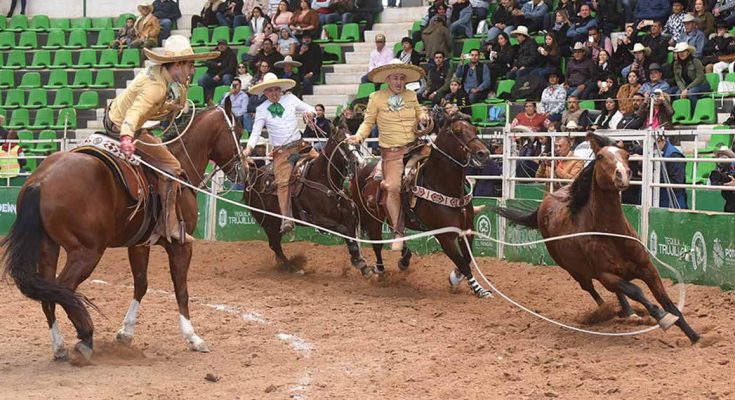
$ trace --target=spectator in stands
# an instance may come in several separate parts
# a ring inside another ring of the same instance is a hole
[[[23,152],[23,149],[17,141],[18,137],[16,132],[11,130],[8,134],[0,139],[5,142],[0,147],[0,178],[4,179],[8,179],[16,177],[21,173],[22,169],[26,164]],[[4,121],[4,117],[0,116],[0,126]]]
[[[430,101],[434,104],[438,104],[449,89],[449,83],[453,73],[450,64],[446,59],[445,54],[438,50],[433,56],[433,62],[429,63],[425,86],[418,94],[419,101]]]
[[[605,101],[604,106],[604,110],[600,113],[592,124],[591,129],[595,130],[600,129],[616,129],[617,124],[622,118],[622,114],[618,110],[617,103],[615,99],[608,97]]]
[[[403,37],[401,43],[403,48],[396,53],[395,57],[405,64],[419,65],[421,60],[419,52],[415,51],[412,39],[408,37]]]
[[[253,28],[253,34],[261,32],[264,25],[267,19],[266,14],[263,10],[268,10],[269,6],[269,0],[245,0],[242,7],[241,14],[234,17],[233,22],[233,28],[251,23],[252,28],[253,13],[257,7],[259,12],[257,17],[265,19],[257,23],[256,27],[260,27],[259,31]]]
[[[295,72],[294,68],[299,68],[303,65],[299,62],[293,60],[291,56],[286,56],[284,60],[276,62],[273,66],[281,70],[278,75],[279,78],[284,79],[289,79],[293,80],[297,84],[289,91],[299,98],[301,98],[302,94],[302,87],[301,78],[299,74]]]
[[[493,42],[488,43],[485,54],[486,59],[490,60],[489,69],[490,77],[504,77],[511,69],[515,60],[516,48],[510,44],[510,40],[507,33],[501,32]],[[497,81],[495,85],[497,87]]]
[[[735,25],[735,0],[718,0],[715,5],[713,9],[713,14],[719,21],[723,22],[729,26]]]
[[[601,50],[607,51],[608,59],[610,55],[613,54],[613,47],[610,38],[605,35],[601,34],[599,26],[589,27],[588,36],[587,40],[583,43],[591,49],[591,57],[596,60]]]
[[[611,0],[595,0],[591,2],[592,9],[597,13],[596,17],[598,21],[598,26],[608,36],[613,32],[617,32],[626,20],[624,11],[622,5],[623,1]],[[612,55],[612,45],[609,51]]]
[[[247,22],[251,28],[253,36],[254,35],[262,34],[266,25],[269,24],[268,20],[263,11],[260,7],[257,6],[252,9],[247,19]],[[245,15],[236,16],[233,24],[235,27],[246,24]]]
[[[613,78],[614,74],[611,68],[611,65],[608,54],[605,50],[599,52],[597,60],[595,61],[596,71],[595,75],[588,89],[584,93],[583,97],[587,99],[604,99],[608,97],[614,97],[618,89],[617,80]]]
[[[291,22],[292,18],[294,14],[289,10],[289,4],[286,0],[281,0],[278,4],[275,14],[271,18],[271,23],[275,26],[273,27],[279,29],[282,27],[288,27]]]
[[[487,36],[488,41],[492,41],[496,39],[501,32],[505,32],[507,36],[513,31],[518,24],[518,18],[513,14],[516,9],[513,0],[500,0],[500,4],[491,17],[491,21],[492,25],[488,31]]]
[[[732,35],[728,33],[728,26],[724,23],[718,21],[716,33],[710,37],[703,51],[703,64],[705,64],[707,71],[723,75],[728,70],[732,72],[735,70],[735,43],[735,39]],[[718,88],[711,88],[713,91]]]
[[[295,59],[304,65],[299,70],[302,75],[303,87],[303,93],[307,95],[313,94],[313,85],[321,79],[321,73],[323,53],[320,45],[312,42],[312,37],[307,35],[302,38],[302,43],[296,56]]]
[[[671,3],[667,0],[638,0],[635,9],[635,24],[638,30],[642,29],[645,26],[650,26],[651,21],[663,20],[668,16],[671,9]]]
[[[691,13],[694,17],[698,19],[699,25],[698,24],[699,29],[703,32],[706,38],[715,32],[715,21],[714,17],[710,11],[708,11],[707,5],[705,0],[694,0],[694,8]]]
[[[421,34],[421,38],[424,43],[424,50],[428,56],[437,52],[440,52],[447,55],[452,55],[452,42],[449,30],[445,23],[446,21],[444,16],[436,15],[431,20],[428,26],[424,28]]]
[[[252,130],[253,119],[247,114],[248,103],[249,99],[247,93],[242,90],[242,82],[237,78],[233,78],[232,82],[230,86],[230,91],[224,95],[219,104],[223,107],[226,99],[229,98],[232,105],[232,113],[240,123],[248,132]]]
[[[315,10],[318,15],[319,23],[321,26],[339,21],[341,21],[341,16],[339,13],[335,12],[331,5],[333,0],[312,0],[311,8]]]
[[[617,46],[612,54],[613,70],[619,71],[631,64],[634,60],[632,52],[634,46],[639,40],[638,36],[634,34],[634,30],[632,24],[626,24],[624,32],[624,36],[616,38]]]
[[[380,33],[375,35],[375,42],[376,48],[370,52],[368,68],[368,73],[378,67],[390,63],[393,58],[392,50],[385,46],[386,39],[384,34]],[[365,83],[369,82],[368,76],[367,74],[362,77],[362,82]]]
[[[721,162],[717,164],[716,169],[710,173],[709,179],[711,185],[720,186],[735,186],[735,162]],[[722,190],[721,195],[725,201],[724,210],[722,211],[731,213],[735,212],[735,191]],[[720,149],[715,151],[714,154],[715,158],[735,158],[735,152],[725,146]]]
[[[517,155],[523,157],[529,157],[548,156],[550,152],[547,136],[538,136],[534,137],[528,136],[524,136],[519,138],[511,137],[514,147],[517,148]],[[531,160],[519,160],[516,164],[516,177],[521,177],[526,178],[535,177],[537,170],[539,166],[538,162]],[[530,133],[536,131],[524,125],[517,125],[513,131]]]
[[[474,187],[473,196],[490,197],[500,197],[502,194],[502,180],[481,179],[477,179]],[[502,164],[497,159],[491,158],[484,167],[479,168],[471,166],[466,168],[465,175],[486,176],[502,176]],[[487,148],[491,150],[491,154],[502,154],[502,146],[492,141],[484,141]]]
[[[563,179],[574,179],[582,170],[585,164],[583,160],[554,160],[555,167],[553,168],[554,174],[554,178]],[[559,136],[555,138],[554,151],[556,157],[577,157],[572,150],[573,143],[571,138],[567,136]],[[538,178],[542,178],[547,179],[551,178],[552,164],[552,160],[542,160],[540,163],[535,175]],[[569,183],[562,182],[554,182],[554,190],[557,190]],[[548,181],[546,187],[548,192],[550,185]]]
[[[314,38],[319,36],[320,32],[319,17],[316,11],[312,9],[308,0],[300,0],[300,9],[294,13],[289,26],[296,37],[300,37],[308,34]]]
[[[688,209],[686,189],[680,188],[660,188],[659,193],[659,207],[664,208],[669,208]],[[661,168],[660,179],[660,183],[684,184],[686,176],[686,162],[670,162],[663,162],[663,168]],[[685,157],[679,149],[675,146],[663,135],[659,135],[657,139],[657,145],[662,157],[667,158],[679,158],[684,159]],[[673,193],[673,199],[670,197]]]
[[[279,36],[274,30],[273,25],[268,21],[263,28],[263,32],[255,34],[252,38],[249,49],[246,55],[243,55],[242,61],[252,61],[262,49],[264,41],[267,39],[271,41],[271,44],[277,43]]]
[[[670,90],[670,86],[666,81],[662,79],[663,75],[661,67],[657,64],[654,63],[649,66],[649,81],[642,84],[639,93],[643,94],[646,98],[656,91],[660,90],[667,94]]]
[[[686,14],[683,20],[684,26],[684,33],[680,36],[681,42],[685,42],[695,49],[694,56],[698,58],[701,58],[705,42],[705,37],[702,31],[697,28],[698,23],[696,18],[690,14]]]
[[[551,124],[548,118],[543,114],[537,113],[536,103],[528,100],[524,105],[524,112],[518,114],[511,123],[511,128],[524,127],[532,132],[541,132],[546,130]]]
[[[539,111],[546,116],[549,121],[556,123],[560,121],[565,107],[567,92],[563,85],[560,84],[562,76],[557,70],[551,70],[546,74],[546,78],[549,84],[543,91],[541,96],[540,109]]]
[[[192,16],[191,23],[191,29],[202,26],[217,25],[218,23],[217,15],[216,17],[217,12],[223,12],[225,8],[225,3],[221,0],[206,0],[202,9],[199,15]]]
[[[461,79],[454,77],[450,80],[449,87],[449,93],[446,94],[442,101],[442,106],[446,106],[448,104],[455,104],[458,108],[460,112],[467,114],[471,114],[470,98],[462,86]]]
[[[112,48],[119,48],[121,52],[124,47],[129,47],[131,43],[135,40],[136,34],[134,25],[135,19],[131,17],[126,19],[126,23],[125,26],[121,27],[116,34],[116,38],[111,45]]]
[[[238,63],[237,76],[241,83],[241,91],[247,92],[247,91],[251,85],[253,78],[253,76],[248,72],[246,63]]]
[[[207,101],[211,101],[216,86],[224,85],[231,85],[236,72],[237,62],[236,56],[234,52],[228,45],[227,40],[220,40],[215,50],[219,51],[219,57],[206,61],[207,71],[199,80],[198,83],[204,90]]]
[[[561,126],[563,130],[565,129],[570,122],[574,122],[578,126],[582,126],[581,119],[582,121],[582,114],[587,110],[580,109],[579,105],[579,101],[578,97],[572,95],[567,98],[567,110],[563,111],[561,121]]]
[[[459,78],[463,83],[463,88],[468,95],[471,103],[475,103],[483,101],[486,97],[491,87],[490,69],[484,64],[480,63],[480,53],[479,49],[471,49],[469,55],[469,63],[465,64],[465,55],[462,55],[460,63],[455,72],[455,77]]]
[[[565,10],[558,10],[555,15],[555,21],[551,31],[555,36],[559,44],[562,56],[567,57],[570,55],[572,40],[566,35],[571,25],[571,21],[568,14]]]
[[[343,24],[354,22],[359,22],[362,20],[366,21],[365,30],[372,30],[373,24],[376,16],[380,14],[383,10],[383,8],[381,0],[355,0],[353,9],[349,12],[344,13],[342,16],[342,20]]]
[[[278,40],[276,44],[276,50],[283,56],[291,56],[295,55],[298,43],[298,40],[291,35],[291,30],[287,27],[282,27],[280,30],[280,35]]]
[[[571,39],[574,43],[587,41],[589,29],[597,26],[597,19],[591,16],[591,7],[587,4],[582,4],[577,18],[572,21],[573,23],[566,33],[567,37]]]
[[[672,123],[673,109],[670,103],[668,95],[664,92],[660,90],[656,90],[641,104],[638,110],[638,114],[644,121],[643,128],[650,128],[654,130],[661,128],[666,129],[672,129]],[[653,117],[650,116],[650,109],[652,100],[653,102]]]
[[[18,1],[19,0],[12,0],[11,3],[7,16],[7,18],[11,18],[17,5]],[[26,0],[20,0],[21,6],[21,10],[20,15],[26,15],[26,4],[27,4]]]
[[[171,29],[173,25],[182,15],[177,1],[169,0],[155,0],[153,3],[153,15],[158,18],[161,28],[160,39],[163,40],[167,39],[170,35]]]
[[[324,139],[328,138],[332,135],[333,131],[332,123],[325,116],[325,108],[323,104],[315,104],[316,117],[314,119],[314,124],[318,129],[314,129],[311,124],[307,125],[302,135],[303,138],[319,138]],[[314,146],[317,150],[321,149],[323,142],[317,142]]]
[[[275,62],[283,60],[283,55],[276,51],[273,42],[267,38],[262,41],[262,47],[260,51],[252,58],[251,69],[255,70],[257,64],[261,61],[267,61],[269,66],[275,65]],[[246,59],[243,55],[243,61],[246,61]]]
[[[673,0],[671,6],[671,12],[663,29],[663,34],[669,36],[669,44],[672,45],[682,40],[681,36],[684,30],[683,19],[687,14],[685,11],[685,0]]]
[[[660,65],[663,65],[667,63],[669,42],[667,38],[662,35],[663,25],[661,21],[654,21],[650,28],[650,32],[641,38],[641,42],[642,46],[649,49],[646,57],[649,61],[649,63],[656,63]],[[639,76],[641,82],[647,81],[647,77]]]
[[[516,59],[513,66],[507,75],[508,79],[515,79],[533,73],[539,65],[539,57],[538,46],[534,40],[529,35],[527,27],[523,26],[519,26],[511,34],[520,42],[516,50]]]
[[[700,94],[712,91],[705,76],[704,67],[701,60],[695,57],[695,48],[683,42],[677,44],[673,50],[675,57],[673,68],[676,87],[672,89],[671,94],[680,96],[680,98],[689,98],[693,110]]]
[[[577,98],[582,95],[585,91],[592,84],[597,72],[595,64],[587,55],[587,49],[583,44],[579,42],[575,44],[573,51],[573,58],[567,62],[567,70],[565,86],[567,89],[568,95]]]
[[[256,72],[253,77],[252,81],[251,86],[256,84],[261,83],[264,77],[267,73],[272,72],[272,68],[267,60],[261,60],[256,64],[257,66]]]
[[[472,8],[472,14],[476,17],[478,21],[486,19],[488,14],[488,8],[491,1],[485,0],[470,0],[470,4]]]
[[[454,38],[465,37],[469,38],[473,36],[472,21],[473,12],[469,0],[457,0],[452,7],[451,21],[450,28],[450,32]]]
[[[548,11],[548,7],[543,0],[530,0],[524,4],[521,9],[517,9],[513,10],[513,15],[518,18],[518,24],[521,24],[527,27],[529,32],[535,32],[541,29],[543,25],[543,19]]]
[[[631,112],[633,109],[632,99],[634,94],[639,92],[641,85],[639,81],[637,72],[632,71],[627,74],[627,83],[623,84],[618,91],[616,97],[618,101],[619,109],[623,114]]]
[[[243,0],[225,0],[223,9],[217,11],[215,15],[216,15],[218,22],[220,26],[232,26],[236,17],[242,15]]]
[[[640,43],[636,43],[632,51],[634,58],[633,63],[622,69],[621,73],[624,77],[631,71],[637,72],[640,81],[645,82],[649,80],[649,72],[652,62],[649,56],[651,53],[651,49],[646,47]]]
[[[137,48],[150,48],[158,46],[158,37],[160,33],[160,24],[157,18],[152,14],[153,6],[146,1],[137,6],[141,15],[136,20],[134,25],[136,34],[135,39],[130,43],[130,47]]]

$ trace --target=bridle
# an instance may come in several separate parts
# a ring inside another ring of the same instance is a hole
[[[462,120],[457,120],[453,121],[449,120],[449,128],[447,129],[450,136],[459,143],[460,147],[465,153],[465,159],[462,161],[458,160],[452,156],[442,149],[437,146],[434,140],[430,140],[431,147],[436,150],[440,154],[447,158],[455,164],[462,168],[468,167],[471,161],[471,157],[466,156],[473,153],[469,146],[475,141],[482,141],[476,136],[466,142],[462,139],[456,134],[451,126],[453,124],[456,122],[467,122]]]

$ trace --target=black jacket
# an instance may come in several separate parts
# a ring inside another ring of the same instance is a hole
[[[538,46],[533,38],[527,38],[523,43],[519,44],[516,50],[516,58],[515,62],[514,67],[526,67],[526,68],[538,66],[538,60],[539,54],[537,50]]]
[[[236,55],[232,49],[228,47],[225,51],[221,52],[220,56],[214,59],[207,61],[206,65],[207,67],[207,73],[211,76],[219,75],[220,77],[225,74],[230,74],[235,75],[238,63],[237,62]]]
[[[302,67],[299,69],[302,76],[310,72],[314,73],[316,77],[320,77],[323,58],[323,53],[319,44],[311,43],[305,53],[301,55],[301,50],[305,45],[303,44],[299,47],[296,55],[293,59],[302,63]]]
[[[419,53],[419,52],[414,49],[411,55],[411,59],[410,63],[413,65],[419,66],[421,61],[421,57]],[[395,57],[395,58],[400,59],[401,54],[403,50],[402,49],[398,51],[397,50]]]
[[[182,16],[181,12],[179,8],[178,2],[171,0],[156,0],[152,3],[154,10],[152,14],[160,20],[164,18],[174,21]]]
[[[651,54],[645,58],[649,59],[653,63],[658,63],[659,65],[663,65],[667,63],[667,59],[669,51],[668,48],[669,47],[668,40],[660,34],[657,38],[653,38],[650,34],[648,34],[642,37],[641,42],[644,46],[651,48]]]

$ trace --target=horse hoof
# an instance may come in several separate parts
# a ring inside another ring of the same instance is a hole
[[[69,354],[67,349],[62,347],[54,351],[53,360],[59,362],[64,362],[69,360]]]
[[[410,265],[410,261],[406,260],[405,263],[401,258],[398,263],[398,268],[402,271],[404,271],[408,269]]]
[[[658,322],[659,326],[664,330],[668,329],[678,321],[679,317],[669,313],[666,313]]]
[[[492,292],[483,289],[479,291],[474,294],[479,298],[489,298],[493,297]]]
[[[635,313],[634,313],[632,314],[631,314],[626,317],[629,321],[638,322],[642,321],[642,317],[641,317]]]
[[[457,287],[462,281],[465,277],[455,269],[450,272],[449,277],[449,281],[451,286],[453,287]]]
[[[210,351],[205,341],[199,340],[201,341],[199,341],[195,343],[190,343],[190,350],[192,351],[204,353],[209,353]]]
[[[92,356],[93,352],[92,348],[81,342],[80,342],[75,345],[75,350],[83,356],[86,361],[91,361]]]
[[[118,344],[128,347],[132,346],[133,336],[126,333],[121,330],[117,332],[116,336],[116,340]]]
[[[363,267],[359,270],[364,278],[368,278],[373,275],[374,271],[367,265]]]

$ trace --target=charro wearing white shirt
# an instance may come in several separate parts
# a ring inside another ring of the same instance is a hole
[[[245,156],[249,156],[258,142],[263,128],[267,129],[270,141],[273,147],[273,165],[280,211],[283,216],[292,217],[290,202],[289,181],[293,167],[288,159],[290,155],[299,153],[309,145],[301,139],[301,133],[298,129],[296,112],[303,113],[307,120],[312,120],[316,114],[315,108],[305,103],[292,94],[282,92],[295,87],[295,81],[288,79],[278,79],[273,73],[269,73],[264,76],[263,82],[250,88],[249,93],[257,95],[264,94],[268,99],[257,107],[253,129],[243,152]],[[293,230],[294,226],[293,221],[284,219],[281,223],[281,233]],[[316,151],[312,148],[310,152],[312,157],[317,157]]]

